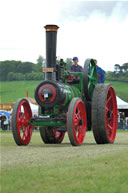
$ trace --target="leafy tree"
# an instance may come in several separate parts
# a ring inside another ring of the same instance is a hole
[[[124,72],[128,72],[128,63],[124,63],[122,66],[122,68]]]
[[[113,80],[114,74],[114,72],[109,71],[107,72],[106,73],[105,78],[108,80]]]
[[[42,68],[45,64],[45,58],[44,60],[43,56],[40,55],[37,60],[37,64],[41,66]]]
[[[33,68],[34,64],[30,62],[28,62],[14,61],[15,60],[10,61],[6,60],[8,61],[4,61],[0,62],[0,80],[7,80],[8,78],[8,73],[12,72],[17,73],[23,73],[21,74],[29,73],[33,71]],[[10,76],[12,75],[9,75],[9,79],[11,78]]]
[[[43,56],[39,56],[37,60],[37,64],[34,65],[33,70],[35,72],[42,72],[42,68],[45,67],[45,58],[44,60]]]
[[[10,72],[15,72],[15,70],[17,67],[17,66],[21,64],[21,61],[12,61],[14,60],[10,61],[6,60],[8,61],[1,61],[0,64],[0,80],[7,80],[8,74]]]
[[[9,81],[20,80],[24,80],[25,78],[24,74],[20,73],[9,72],[8,75],[8,79]]]
[[[33,68],[34,64],[30,62],[24,62],[20,64],[19,64],[16,69],[16,72],[19,72],[24,74],[25,73],[29,73],[33,71]]]
[[[8,75],[8,79],[9,81],[13,81],[14,79],[14,74],[16,73],[12,72],[9,72]]]
[[[42,67],[38,64],[35,64],[33,68],[33,71],[36,72],[41,72],[42,71]]]
[[[114,72],[107,72],[106,77],[107,80],[124,81],[128,81],[128,63],[125,63],[121,65],[117,64],[114,65]]]
[[[119,64],[115,64],[114,67],[114,71],[115,73],[119,73],[120,71],[120,65]]]
[[[72,59],[73,58],[67,58],[66,61],[68,71],[69,70],[71,65],[73,64]]]
[[[42,72],[32,72],[34,73],[29,73],[25,75],[25,79],[28,80],[43,80],[44,78],[44,73]]]

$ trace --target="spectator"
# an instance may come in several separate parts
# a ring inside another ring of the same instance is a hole
[[[125,121],[125,113],[124,112],[120,112],[120,123],[121,129],[124,129]]]
[[[104,83],[105,79],[105,77],[103,69],[98,66],[97,64],[97,60],[95,58],[94,62],[95,61],[97,67],[97,71],[98,83]]]
[[[3,123],[6,121],[6,117],[5,114],[2,113],[0,117],[1,122],[1,126],[2,130],[6,130],[7,128],[7,126]]]
[[[70,72],[83,72],[83,70],[82,65],[81,67],[78,63],[78,57],[73,57],[73,64],[70,68]]]
[[[125,129],[128,130],[128,117],[126,117],[125,122],[126,120],[125,126],[126,124]]]

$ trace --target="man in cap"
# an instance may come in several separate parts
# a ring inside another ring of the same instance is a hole
[[[82,66],[78,65],[78,57],[73,57],[73,64],[70,68],[70,72],[83,72],[83,70]]]

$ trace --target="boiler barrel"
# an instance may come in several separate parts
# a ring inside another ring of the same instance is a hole
[[[63,84],[59,82],[48,80],[44,80],[46,81],[41,82],[37,87],[35,91],[35,98],[38,104],[43,107],[48,109],[49,108],[53,107],[57,105],[61,105],[66,107],[74,97],[78,97],[81,98],[81,93],[78,88],[64,84]]]

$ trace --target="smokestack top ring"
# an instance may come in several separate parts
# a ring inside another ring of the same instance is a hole
[[[47,25],[43,27],[47,30],[45,31],[57,31],[59,27],[56,25]]]

